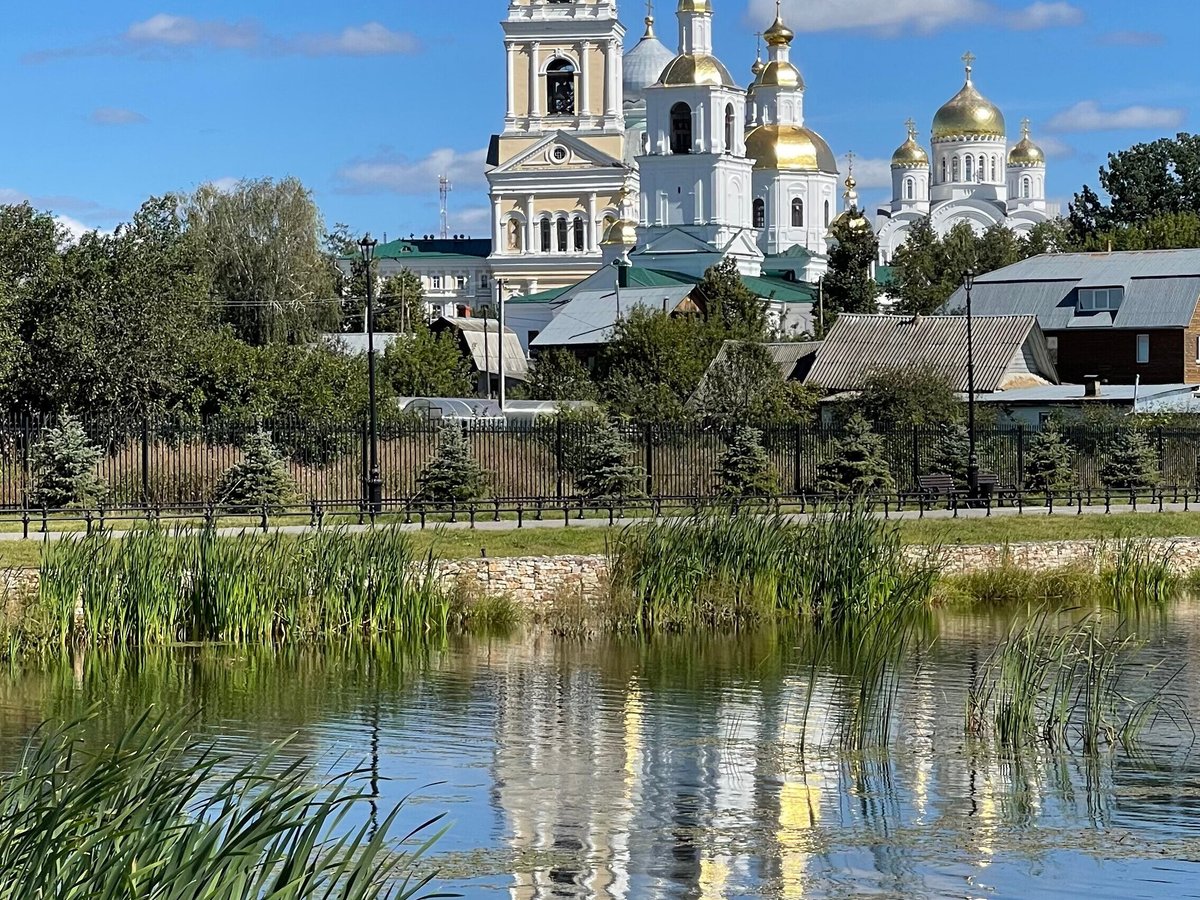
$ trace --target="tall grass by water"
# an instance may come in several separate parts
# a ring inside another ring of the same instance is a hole
[[[8,614],[10,644],[33,648],[60,648],[75,644],[94,646],[143,646],[184,641],[212,641],[242,643],[302,640],[337,636],[420,635],[445,633],[452,613],[452,599],[438,587],[432,555],[417,553],[408,535],[388,528],[359,534],[337,531],[300,536],[246,534],[232,538],[197,532],[145,529],[116,540],[96,535],[58,542],[48,547],[36,593],[10,600]]]
[[[16,771],[0,780],[0,900],[51,897],[61,900],[122,900],[126,898],[258,900],[366,900],[445,896],[426,892],[432,875],[417,873],[421,857],[437,838],[438,818],[422,824],[397,847],[391,844],[400,808],[375,821],[366,815],[365,772],[323,778],[302,762],[281,763],[272,749],[247,766],[217,754],[188,732],[186,723],[147,714],[134,722],[115,742],[90,746],[86,719],[37,732]]]
[[[799,524],[779,516],[704,515],[631,526],[620,534],[610,549],[610,612],[614,628],[641,634],[702,628],[728,628],[778,622],[840,624],[884,610],[916,609],[928,605],[938,573],[935,563],[915,561],[905,554],[896,531],[860,507],[850,506]]]

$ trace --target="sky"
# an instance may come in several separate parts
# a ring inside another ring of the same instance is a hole
[[[380,237],[432,233],[438,228],[438,174],[451,178],[450,231],[486,237],[489,223],[483,161],[489,135],[503,126],[504,58],[501,27],[506,0],[463,0],[459,3],[394,0],[381,4],[336,4],[306,0],[123,0],[20,3],[11,0],[0,39],[0,119],[7,132],[0,144],[0,203],[27,200],[56,214],[70,229],[110,229],[129,218],[146,197],[247,178],[296,176],[311,189],[329,227],[339,222]],[[1065,204],[1083,183],[1093,183],[1109,152],[1180,131],[1200,132],[1200,66],[1194,54],[1200,5],[1182,0],[783,0],[785,18],[797,34],[792,54],[808,85],[805,122],[824,136],[839,157],[853,150],[860,191],[867,206],[886,200],[891,152],[904,140],[904,121],[913,116],[925,141],[936,109],[962,87],[962,54],[974,53],[976,86],[1003,110],[1014,142],[1025,115],[1049,157],[1048,195]],[[744,87],[755,52],[755,33],[771,23],[776,0],[714,0],[717,53]],[[631,46],[641,35],[645,2],[620,2]],[[670,47],[675,42],[674,0],[658,0],[659,34]]]

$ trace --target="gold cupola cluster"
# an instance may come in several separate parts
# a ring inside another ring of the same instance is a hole
[[[999,108],[984,97],[974,86],[972,78],[972,67],[975,57],[969,53],[963,57],[966,67],[966,79],[963,88],[937,111],[933,121],[933,140],[986,137],[1004,138],[1006,134],[1005,119]]]
[[[681,38],[682,50],[663,70],[658,81],[659,86],[697,86],[738,87],[727,68],[711,51],[711,22],[703,29],[696,29],[696,17],[711,17],[713,12],[710,0],[679,0],[677,11],[684,33],[693,36],[704,34],[703,43],[691,48]]]
[[[929,166],[929,157],[926,151],[917,141],[917,130],[915,121],[910,118],[906,123],[908,133],[906,141],[896,149],[891,160],[891,168],[895,169],[914,168],[925,168]]]
[[[763,37],[771,51],[769,61],[763,63],[761,69],[755,72],[756,76],[754,87],[762,86],[804,89],[805,85],[799,69],[787,59],[776,58],[781,55],[774,51],[778,48],[789,48],[796,34],[783,22],[777,1],[777,16],[772,25],[763,33]]]
[[[1011,150],[1008,157],[1008,165],[1016,167],[1031,167],[1044,166],[1046,161],[1044,151],[1031,140],[1031,121],[1027,118],[1022,121],[1022,138]]]

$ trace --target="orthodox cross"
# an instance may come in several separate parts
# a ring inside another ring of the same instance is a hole
[[[647,18],[653,18],[653,0],[647,0],[646,7],[647,5]]]
[[[853,167],[855,156],[854,152],[852,151],[847,153],[846,157],[848,164],[848,173],[852,178],[853,174]]]
[[[917,133],[917,126],[915,120],[911,117],[907,119],[905,124],[910,138],[915,140]]]
[[[972,52],[969,51],[963,55],[962,60],[966,67],[966,71],[968,78],[969,78],[973,70],[973,64],[977,58]]]
[[[1022,132],[1023,138],[1029,138],[1031,131],[1031,120],[1027,117],[1021,121]]]

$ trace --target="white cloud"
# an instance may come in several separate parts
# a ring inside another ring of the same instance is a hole
[[[340,31],[307,33],[291,35],[269,33],[257,20],[226,21],[160,13],[130,25],[123,33],[82,45],[41,51],[29,54],[23,60],[29,63],[39,63],[60,58],[113,55],[136,55],[154,58],[179,54],[191,50],[222,50],[281,56],[290,55],[319,56],[377,56],[414,53],[420,49],[418,40],[411,33],[393,30],[378,22],[346,27]]]
[[[63,215],[54,215],[56,221],[68,234],[68,239],[70,243],[78,243],[87,233],[98,230],[79,221],[69,216]]]
[[[853,29],[895,34],[911,30],[927,33],[966,23],[990,22],[1017,29],[1028,30],[1078,24],[1084,17],[1083,11],[1066,2],[1036,2],[1022,9],[1007,11],[986,0],[856,0],[852,3],[845,0],[784,0],[788,24],[798,31],[813,32]],[[755,22],[769,21],[775,14],[774,0],[751,0],[749,14]]]
[[[464,153],[448,148],[441,148],[423,158],[414,160],[404,156],[387,154],[347,164],[336,174],[345,191],[357,193],[384,191],[408,195],[423,195],[436,194],[439,176],[448,175],[456,191],[483,187],[486,182],[484,171],[486,148]]]
[[[1165,41],[1165,37],[1160,33],[1131,30],[1121,30],[1105,34],[1098,38],[1098,43],[1105,46],[1149,47],[1162,45]]]
[[[860,189],[892,188],[890,159],[856,158],[853,165],[854,176]]]
[[[1043,137],[1035,136],[1034,141],[1043,151],[1048,158],[1067,158],[1075,155],[1075,148],[1059,138],[1048,136]]]
[[[486,206],[477,206],[450,210],[450,230],[455,233],[462,233],[474,236],[485,236],[490,234],[492,209]]]
[[[103,107],[95,110],[90,115],[89,119],[92,124],[108,126],[123,126],[147,123],[148,119],[140,113],[133,110],[110,107]]]
[[[1111,110],[1102,110],[1097,102],[1088,100],[1081,102],[1055,115],[1047,124],[1050,129],[1061,132],[1085,132],[1115,130],[1169,130],[1177,128],[1183,123],[1187,112],[1183,109],[1137,105]]]

